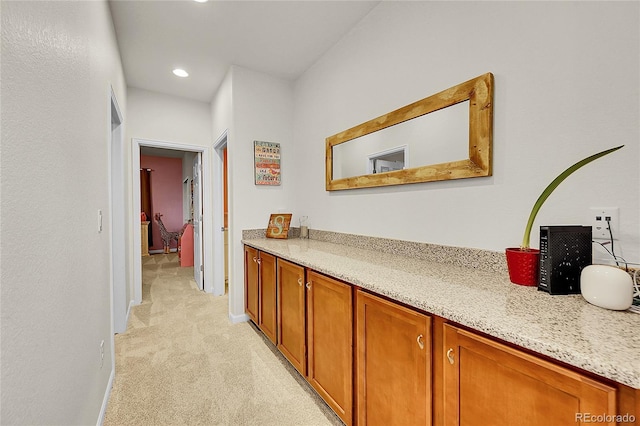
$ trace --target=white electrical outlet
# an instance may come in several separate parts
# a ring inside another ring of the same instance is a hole
[[[590,219],[589,223],[592,227],[592,234],[594,239],[602,239],[607,240],[611,239],[612,234],[615,241],[619,239],[619,207],[608,207],[606,208],[590,208]],[[611,234],[609,230],[609,225],[611,228]]]

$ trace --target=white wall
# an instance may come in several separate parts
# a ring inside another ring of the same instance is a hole
[[[128,141],[132,138],[137,138],[164,141],[189,145],[204,146],[210,146],[212,142],[210,118],[210,107],[208,103],[162,94],[137,88],[129,87],[127,98],[130,118],[127,129]]]
[[[178,97],[158,93],[137,88],[129,87],[127,93],[127,102],[129,114],[129,118],[126,129],[125,147],[128,154],[126,170],[128,171],[128,207],[130,212],[139,208],[133,205],[133,191],[139,191],[139,188],[133,188],[134,180],[132,175],[131,154],[132,139],[142,139],[155,141],[168,142],[178,145],[187,145],[201,147],[210,147],[212,142],[209,104]],[[130,266],[134,264],[134,232],[138,232],[138,224],[129,221],[129,229],[133,231],[128,233],[129,240],[127,244],[131,247],[132,258],[129,258]],[[127,294],[129,303],[134,300],[133,275],[131,275],[128,284]],[[131,266],[131,274],[135,273]]]
[[[531,240],[537,248],[539,225],[586,223],[589,207],[619,206],[621,226],[619,250],[630,261],[640,262],[640,209],[638,196],[640,155],[639,144],[639,4],[635,2],[383,2],[295,83],[295,213],[310,216],[311,228],[501,251],[506,247],[519,246],[530,209],[541,190],[562,170],[585,156],[624,143],[626,148],[587,166],[565,181],[540,211]],[[326,192],[324,188],[324,141],[328,136],[487,72],[495,74],[494,169],[493,177],[372,189]]]
[[[212,184],[213,208],[212,227],[214,231],[213,238],[213,257],[212,261],[214,273],[213,294],[225,294],[225,279],[229,276],[233,276],[232,272],[220,274],[219,271],[228,271],[227,265],[232,264],[226,252],[225,234],[217,231],[225,228],[224,213],[224,152],[230,141],[234,140],[233,121],[233,102],[232,95],[233,69],[230,68],[222,81],[211,102],[211,120],[214,143],[214,149],[212,153]],[[235,299],[243,298],[243,284],[229,286],[229,306],[236,306]],[[242,312],[234,313],[230,308],[229,317],[234,323],[246,319]],[[228,198],[233,199],[231,177],[228,175]],[[229,216],[227,226],[232,229],[233,217]],[[229,282],[242,282],[242,277],[238,280],[229,279]]]
[[[241,242],[243,229],[266,228],[270,214],[280,211],[293,212],[296,163],[299,159],[295,155],[291,126],[293,111],[293,90],[290,82],[237,66],[233,66],[216,98],[212,103],[213,126],[220,131],[225,128],[229,129],[227,151],[228,155],[229,201],[229,243],[230,259],[229,278],[230,318],[244,316],[243,249]],[[254,158],[253,143],[256,140],[281,143],[281,186],[255,186],[254,181]],[[231,96],[231,107],[229,103],[229,92]]]
[[[232,107],[233,103],[232,97],[233,89],[233,67],[228,70],[228,71],[224,79],[213,98],[211,104],[211,114],[212,132],[214,140],[216,140],[222,136],[225,131],[231,133],[233,125],[233,111]],[[228,135],[229,139],[232,135]]]
[[[1,424],[93,424],[97,422],[112,371],[111,342],[109,207],[110,84],[126,121],[126,89],[107,2],[2,2],[1,6],[2,22],[2,149],[1,334]],[[103,211],[103,231],[98,233],[98,209]],[[105,359],[101,367],[99,345],[105,340]]]

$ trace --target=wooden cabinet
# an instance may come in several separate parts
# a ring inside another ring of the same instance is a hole
[[[444,324],[443,359],[444,425],[499,425],[514,424],[526,426],[578,424],[578,415],[618,415],[616,403],[616,388],[575,371],[545,360],[541,358],[462,329]]]
[[[307,364],[306,359],[305,306],[305,271],[303,267],[278,258],[276,263],[277,267],[277,346],[280,351],[302,375],[306,375]]]
[[[298,371],[303,375],[326,402],[348,426],[352,421],[353,385],[352,324],[353,318],[351,286],[312,271],[306,271],[303,267],[281,259],[277,259],[277,347]]]
[[[356,345],[357,349],[356,370],[357,394],[357,413],[358,425],[431,425],[431,320],[428,316],[359,290],[356,297],[357,310],[356,325]]]
[[[245,311],[249,317],[264,333],[274,344],[277,342],[276,311],[276,261],[274,256],[260,251],[246,245],[244,250],[245,286]]]
[[[276,293],[276,258],[268,253],[260,252],[258,257],[259,275],[259,282],[258,299],[259,303],[258,322],[258,326],[271,341],[273,344],[277,344],[277,316]]]
[[[247,314],[347,425],[369,426],[382,425],[523,425],[572,424],[594,422],[594,416],[626,416],[631,424],[640,424],[640,391],[562,365],[546,358],[465,329],[442,318],[420,312],[264,252],[245,246],[245,304]]]
[[[353,319],[352,286],[313,271],[307,270],[307,346],[308,356],[307,379],[310,383],[329,405],[347,425],[352,424],[353,390]]]
[[[245,299],[245,312],[254,323],[258,324],[259,302],[259,266],[257,262],[258,258],[258,250],[248,246],[245,246],[244,251],[244,257]]]

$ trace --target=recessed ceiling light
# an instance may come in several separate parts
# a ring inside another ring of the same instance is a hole
[[[185,70],[177,68],[178,69],[174,69],[173,72],[176,76],[181,77],[187,77],[190,75]]]
[[[200,3],[204,3],[208,1],[209,0],[193,0]]]

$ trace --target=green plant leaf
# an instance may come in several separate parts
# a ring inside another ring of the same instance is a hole
[[[528,250],[530,247],[530,236],[534,221],[542,205],[555,189],[571,174],[585,165],[597,159],[615,151],[623,147],[624,145],[620,146],[603,151],[588,157],[576,163],[565,170],[548,185],[541,194],[535,203],[530,214],[525,230],[523,240],[521,246],[521,250]]]

